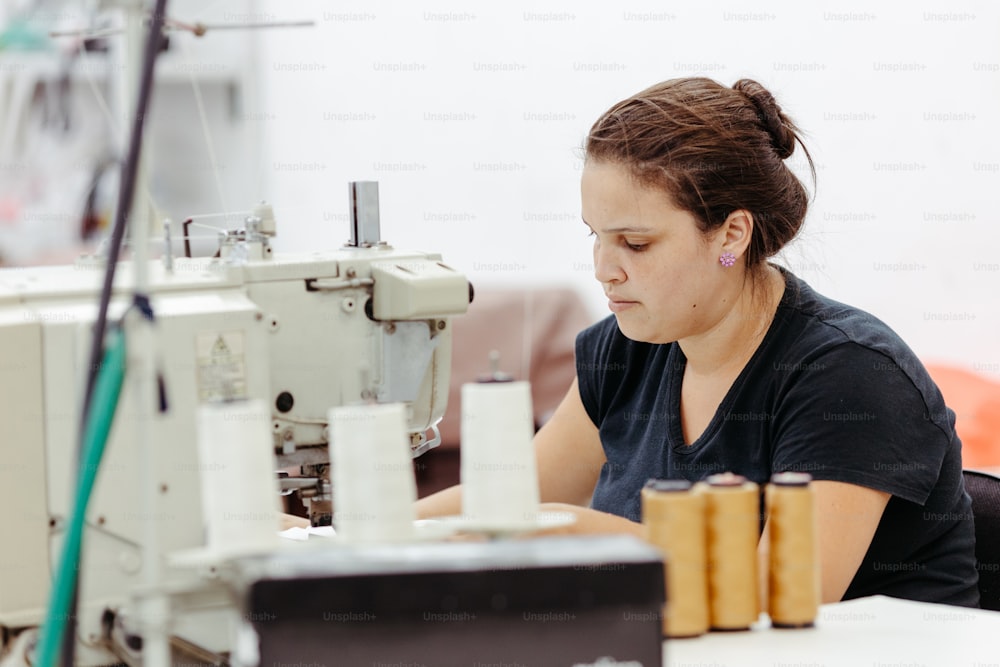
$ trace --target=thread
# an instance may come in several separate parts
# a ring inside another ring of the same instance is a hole
[[[706,519],[707,531],[710,627],[715,630],[747,630],[758,618],[760,610],[757,553],[759,534],[759,485],[731,472],[709,476],[706,480]]]
[[[269,406],[262,400],[250,400],[203,404],[197,409],[197,440],[200,466],[199,475],[201,487],[207,549],[217,551],[239,551],[272,547],[278,543],[278,529],[279,495]]]
[[[369,543],[407,540],[414,534],[416,485],[406,426],[406,406],[401,403],[378,404],[374,403],[333,407],[328,412],[330,431],[330,452],[334,498],[334,522],[338,537],[347,541]]]
[[[468,383],[462,386],[461,421],[461,453],[462,513],[468,519],[489,524],[517,523],[536,519],[539,508],[539,493],[536,460],[533,446],[534,426],[530,386],[527,381],[490,381],[479,383]]]
[[[642,516],[647,541],[662,550],[664,555],[666,604],[663,620],[663,635],[670,638],[693,637],[708,632],[709,620],[705,511],[705,494],[700,487],[693,490],[691,483],[685,480],[649,480],[641,492]]]
[[[817,527],[815,521],[815,499],[810,474],[800,472],[775,473],[764,491],[770,537],[768,589],[768,611],[773,627],[807,627],[813,625],[818,612],[821,592]]]

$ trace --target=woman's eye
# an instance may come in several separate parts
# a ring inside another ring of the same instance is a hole
[[[625,244],[630,250],[638,252],[643,250],[649,245],[645,243],[636,244],[626,241]]]

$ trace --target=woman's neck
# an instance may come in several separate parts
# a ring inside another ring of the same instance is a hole
[[[738,374],[753,355],[769,329],[785,289],[784,275],[774,266],[765,263],[764,269],[754,281],[741,290],[732,307],[708,331],[677,341],[687,360],[686,373],[705,377]]]

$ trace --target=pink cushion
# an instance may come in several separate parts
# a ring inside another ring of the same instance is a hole
[[[575,340],[577,333],[594,321],[577,292],[570,288],[483,288],[476,289],[474,300],[467,313],[452,320],[453,332],[452,369],[447,410],[441,423],[442,447],[458,447],[460,442],[461,384],[477,381],[477,376],[490,373],[489,353],[494,349],[500,353],[499,369],[516,379],[531,381],[536,425],[544,423],[562,399],[575,376]]]

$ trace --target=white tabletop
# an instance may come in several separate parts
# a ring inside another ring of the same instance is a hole
[[[1000,667],[1000,612],[900,600],[881,596],[876,596],[823,606],[814,628],[804,629],[772,629],[765,620],[746,632],[710,633],[694,639],[667,640],[664,644],[664,667]]]

